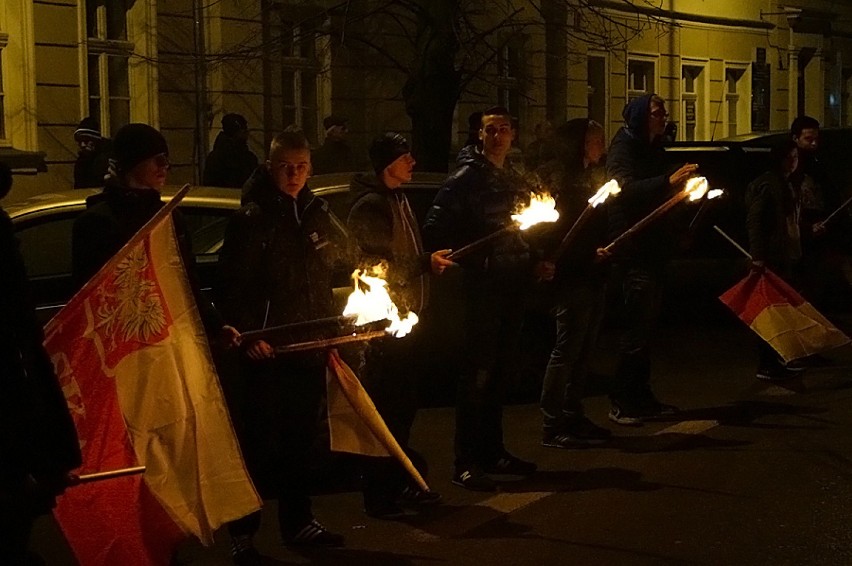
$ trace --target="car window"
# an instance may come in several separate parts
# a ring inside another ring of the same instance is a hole
[[[212,209],[194,208],[188,207],[180,207],[186,221],[188,231],[191,237],[193,252],[199,261],[215,261],[222,244],[229,217],[233,211],[222,209]]]
[[[74,221],[78,213],[69,213],[62,215],[54,215],[24,224],[16,228],[16,235],[20,243],[20,250],[25,262],[29,279],[70,274],[71,270],[71,235]]]

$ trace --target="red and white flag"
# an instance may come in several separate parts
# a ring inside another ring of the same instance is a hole
[[[46,346],[60,379],[79,434],[83,458],[81,474],[145,465],[146,473],[68,488],[54,512],[79,562],[85,565],[167,565],[177,544],[192,534],[208,545],[216,527],[260,509],[261,502],[247,473],[230,420],[176,240],[171,212],[185,191],[161,210],[68,304],[45,328]]]
[[[807,301],[778,276],[767,269],[764,273],[752,272],[718,298],[765,341],[777,351],[786,362],[847,344],[851,340],[832,324]]]

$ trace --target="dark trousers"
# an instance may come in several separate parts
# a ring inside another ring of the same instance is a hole
[[[650,384],[651,366],[649,351],[649,342],[658,317],[662,294],[662,265],[634,265],[616,266],[616,276],[620,278],[622,290],[622,301],[621,322],[623,326],[619,342],[619,357],[610,397],[612,401],[620,405],[633,408],[655,400]]]
[[[465,279],[465,364],[459,378],[457,390],[455,448],[455,466],[460,471],[472,466],[489,466],[498,460],[504,452],[502,420],[502,407],[506,387],[517,360],[516,352],[525,308],[526,281],[518,277],[470,276]]]
[[[285,357],[259,363],[246,362],[243,366],[243,375],[247,381],[242,418],[241,445],[251,477],[263,498],[277,498],[279,526],[283,535],[292,534],[313,519],[310,496],[311,483],[310,452],[317,435],[318,422],[325,385],[325,366],[318,355],[312,355]],[[233,535],[255,534],[260,526],[260,512],[230,523],[229,532]]]
[[[603,317],[606,291],[605,282],[595,279],[565,282],[556,291],[558,295],[556,310],[556,340],[544,376],[540,404],[545,434],[557,434],[569,420],[583,415],[582,401],[587,380],[589,360],[597,339]]]
[[[7,565],[23,565],[27,564],[28,545],[32,527],[35,518],[30,510],[22,503],[23,493],[16,493],[15,497],[8,499],[0,498],[0,564]]]
[[[388,338],[372,342],[364,352],[359,374],[363,385],[395,439],[410,456],[417,467],[421,468],[417,461],[422,459],[407,446],[418,406],[416,375],[411,361],[412,347],[417,337],[413,334],[402,338]],[[367,507],[393,502],[407,485],[408,476],[396,459],[366,457],[363,463],[364,484],[363,488],[364,500]]]

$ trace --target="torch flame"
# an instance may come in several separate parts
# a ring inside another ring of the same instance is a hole
[[[391,323],[385,331],[397,337],[402,337],[411,332],[414,325],[418,323],[418,316],[412,311],[408,312],[404,318],[400,318],[398,309],[391,299],[387,289],[387,282],[384,278],[367,275],[364,271],[357,269],[352,274],[354,289],[348,298],[347,304],[343,312],[343,316],[356,316],[355,326],[388,319]]]
[[[701,199],[707,191],[709,187],[708,180],[704,177],[693,177],[688,179],[684,190],[688,195],[689,200],[693,202]]]
[[[612,179],[599,188],[597,192],[587,201],[594,208],[606,201],[609,196],[617,195],[622,191],[616,180]]]
[[[723,189],[713,189],[708,192],[706,197],[708,200],[716,198],[721,196],[725,193]]]
[[[532,194],[530,204],[519,211],[519,213],[511,216],[512,220],[519,224],[519,230],[525,230],[534,225],[544,222],[555,222],[560,217],[556,207],[555,199],[551,196],[546,194]]]

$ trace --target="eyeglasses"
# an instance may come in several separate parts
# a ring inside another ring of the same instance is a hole
[[[157,167],[161,168],[170,169],[170,162],[166,154],[159,154],[154,157],[154,162]]]
[[[654,117],[655,118],[667,118],[670,114],[664,110],[658,109],[650,112],[650,116]]]

